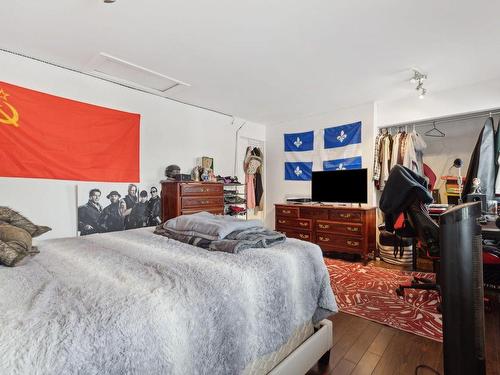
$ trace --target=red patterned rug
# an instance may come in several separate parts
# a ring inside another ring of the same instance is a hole
[[[339,309],[343,312],[355,315],[405,331],[410,332],[437,341],[442,341],[442,323],[441,314],[437,312],[438,296],[437,292],[411,289],[406,289],[404,298],[397,296],[395,289],[402,283],[407,283],[414,276],[434,279],[434,274],[402,271],[377,267],[372,265],[364,266],[359,263],[352,263],[336,259],[324,258],[325,263],[329,272],[332,288],[336,296]]]

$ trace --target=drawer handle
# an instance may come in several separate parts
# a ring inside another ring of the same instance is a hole
[[[352,215],[348,213],[346,214],[342,214],[341,212],[340,217],[343,218],[350,218],[351,216]]]
[[[283,224],[287,223],[286,222],[285,220],[278,220],[278,223]]]
[[[346,227],[348,231],[353,232],[359,232],[359,227],[348,227],[350,226]]]
[[[299,237],[303,239],[308,239],[309,237],[309,235],[303,234],[299,234]]]
[[[289,214],[292,212],[289,210],[282,210],[282,213],[285,214]]]
[[[211,202],[207,200],[203,200],[202,199],[201,204],[208,204]]]
[[[359,246],[359,241],[355,241],[347,240],[347,245],[355,247]]]
[[[299,222],[299,225],[303,227],[307,227],[308,225],[308,223],[306,222]]]
[[[326,229],[330,228],[330,225],[324,224],[319,224],[319,228],[324,229]]]
[[[203,188],[202,187],[201,192],[207,192],[210,190],[207,188]]]
[[[322,241],[330,241],[330,238],[328,237],[319,236],[319,240]]]

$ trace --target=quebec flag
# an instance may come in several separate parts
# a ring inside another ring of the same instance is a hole
[[[324,128],[323,140],[322,144],[323,148],[319,151],[322,164],[322,169],[325,171],[351,169],[358,169],[362,168],[362,123],[360,121],[352,123],[328,128]]]
[[[311,180],[313,164],[314,142],[314,131],[307,131],[309,132],[293,133],[284,134],[284,142],[285,160],[284,169],[285,180],[290,180],[307,181]]]
[[[323,170],[326,171],[340,170],[357,169],[362,169],[362,159],[360,155],[355,157],[338,159],[325,161],[323,163]]]
[[[324,149],[343,147],[348,145],[361,144],[361,136],[362,122],[357,122],[355,123],[333,127],[324,129]]]
[[[300,152],[309,151],[313,150],[314,146],[314,131],[309,131],[307,132],[297,133],[293,133],[285,134],[284,136],[285,152]]]
[[[313,162],[285,162],[285,180],[300,180],[307,181],[311,180],[312,174],[312,168]]]

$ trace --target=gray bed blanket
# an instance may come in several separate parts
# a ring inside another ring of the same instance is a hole
[[[201,237],[212,240],[223,239],[233,231],[248,229],[254,227],[263,226],[261,220],[243,220],[228,216],[216,215],[206,212],[200,212],[194,214],[178,216],[167,221],[163,224],[164,228],[177,233],[185,235]]]
[[[212,240],[201,237],[197,235],[187,235],[165,229],[161,225],[156,228],[154,233],[208,250],[213,251],[219,251],[236,254],[244,250],[254,248],[267,248],[284,242],[286,238],[283,234],[278,232],[269,230],[262,227],[255,227],[232,232],[224,238],[219,240]]]
[[[285,343],[295,329],[312,319],[316,321],[335,312],[337,308],[320,248],[313,244],[292,239],[273,247],[242,252],[236,255],[222,252],[202,251],[193,246],[153,234],[153,227],[127,231],[90,235],[79,238],[46,240],[38,243],[40,252],[23,266],[12,268],[0,267],[0,374],[184,374],[238,374],[256,358],[274,351]]]

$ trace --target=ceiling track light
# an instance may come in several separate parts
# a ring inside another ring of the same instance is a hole
[[[419,71],[415,69],[413,69],[413,76],[410,80],[410,83],[415,84],[417,84],[416,89],[419,93],[419,98],[422,99],[424,98],[427,92],[427,90],[423,87],[425,79],[426,81],[427,79],[427,74],[424,74]]]
[[[103,0],[105,4],[106,3],[113,3],[117,0]]]

